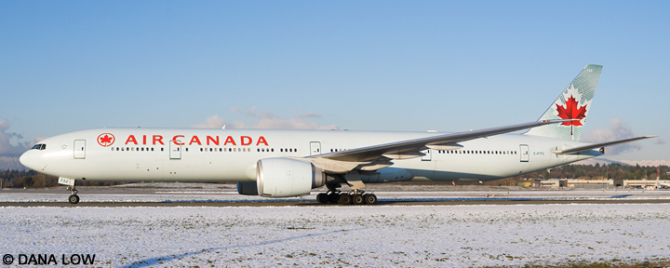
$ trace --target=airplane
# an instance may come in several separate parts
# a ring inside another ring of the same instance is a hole
[[[387,132],[320,130],[213,129],[177,129],[107,128],[78,131],[60,135],[43,140],[21,155],[20,162],[25,166],[38,172],[59,177],[59,183],[68,186],[70,203],[77,204],[80,200],[74,181],[103,181],[126,182],[152,181],[207,182],[237,182],[238,194],[277,198],[309,195],[311,190],[325,186],[327,191],[316,196],[318,203],[360,204],[377,204],[377,195],[366,190],[366,184],[395,182],[422,179],[437,181],[489,181],[533,172],[603,155],[607,146],[656,137],[644,136],[595,144],[579,142],[602,69],[602,65],[586,65],[537,121],[506,126],[452,133],[431,131],[425,132]],[[340,190],[344,183],[351,188],[347,191]],[[512,133],[525,129],[525,133]]]

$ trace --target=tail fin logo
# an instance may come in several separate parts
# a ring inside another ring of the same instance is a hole
[[[566,122],[561,123],[560,125],[565,126],[571,126],[571,131],[570,135],[573,135],[573,126],[583,126],[582,121],[586,116],[588,103],[586,103],[580,107],[580,102],[582,98],[581,93],[580,95],[579,90],[572,85],[570,85],[564,92],[561,97],[557,100],[556,107],[557,116],[563,119],[577,119],[577,120]]]
[[[579,103],[575,99],[572,95],[571,95],[565,103],[566,106],[561,106],[556,104],[557,108],[558,116],[563,119],[580,119],[574,121],[564,122],[560,125],[564,125],[568,126],[572,125],[577,126],[582,126],[581,119],[585,118],[586,109],[586,105],[581,107],[577,108]]]

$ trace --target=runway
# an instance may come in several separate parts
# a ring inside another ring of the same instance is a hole
[[[670,199],[622,199],[600,200],[561,200],[519,199],[461,200],[418,200],[408,201],[381,201],[377,204],[373,205],[357,205],[321,204],[314,201],[233,201],[199,201],[177,202],[84,202],[74,205],[64,202],[0,202],[0,207],[289,207],[293,206],[306,207],[348,207],[346,206],[359,207],[392,206],[452,206],[475,205],[544,205],[577,204],[666,204],[670,203]]]
[[[355,205],[321,204],[316,201],[316,195],[323,191],[314,191],[308,196],[285,198],[266,198],[258,196],[239,195],[233,185],[201,184],[185,184],[147,184],[143,187],[114,186],[110,187],[78,187],[81,200],[79,204],[73,205],[66,202],[70,193],[62,187],[47,189],[4,189],[0,191],[0,207],[337,207],[341,206],[362,207],[372,207],[368,205]],[[670,203],[670,190],[651,191],[628,189],[529,190],[517,187],[473,188],[446,188],[442,186],[410,186],[408,187],[371,190],[378,196],[378,203],[373,207],[398,206],[451,206],[474,205],[544,205],[577,204],[665,204]]]

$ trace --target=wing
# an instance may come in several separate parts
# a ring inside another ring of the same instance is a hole
[[[570,148],[563,150],[557,150],[551,151],[555,154],[567,154],[580,152],[589,150],[597,148],[604,148],[604,147],[618,144],[630,142],[645,139],[659,137],[657,136],[642,136],[638,137],[626,139],[608,142],[593,144],[582,146]]]
[[[446,134],[416,139],[395,142],[359,148],[343,151],[312,156],[308,158],[349,162],[368,163],[381,160],[401,159],[421,156],[420,151],[430,148],[437,149],[454,149],[462,147],[456,143],[470,140],[502,134],[540,126],[571,121],[573,120],[570,119],[566,120],[547,120],[501,127],[492,128],[463,132]],[[310,161],[313,162],[323,162],[321,161]]]

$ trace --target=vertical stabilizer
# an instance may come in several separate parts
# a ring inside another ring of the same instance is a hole
[[[562,92],[558,97],[540,118],[539,120],[560,119],[578,119],[576,120],[559,124],[547,125],[531,129],[524,134],[529,135],[556,138],[568,140],[579,141],[581,137],[583,128],[590,110],[591,105],[602,69],[602,65],[590,65],[585,66],[578,75]]]

